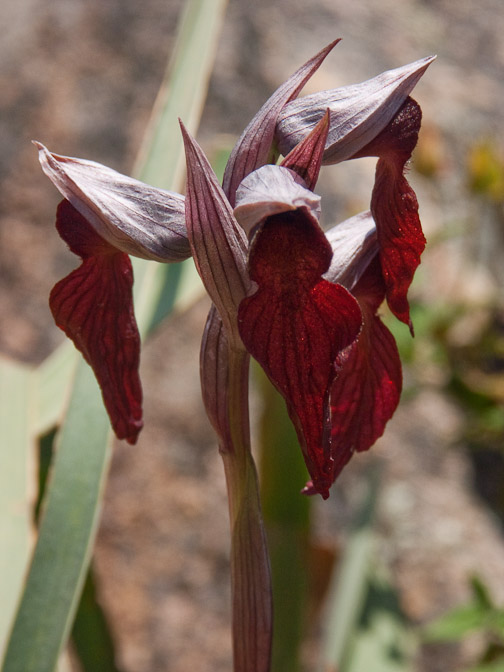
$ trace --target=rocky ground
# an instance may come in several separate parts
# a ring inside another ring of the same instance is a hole
[[[23,361],[38,363],[63,339],[48,315],[47,298],[51,286],[76,263],[53,231],[53,213],[59,197],[41,173],[30,140],[37,138],[59,153],[92,158],[127,173],[131,167],[173,43],[180,0],[88,0],[4,0],[0,8],[3,33],[0,43],[0,352]],[[125,672],[230,670],[227,510],[223,475],[212,432],[205,418],[199,395],[198,362],[199,341],[208,305],[202,299],[190,311],[163,325],[144,349],[142,364],[147,424],[137,447],[116,446],[98,542],[97,565],[101,597],[117,643],[119,664]],[[275,87],[303,62],[336,36],[345,38],[310,84],[311,91],[363,80],[385,70],[436,52],[439,56],[415,91],[424,111],[424,138],[432,140],[438,168],[436,182],[410,173],[419,197],[425,230],[434,239],[452,223],[466,223],[475,212],[464,191],[464,161],[473,140],[499,136],[503,106],[504,22],[501,1],[389,0],[349,3],[342,0],[256,0],[230,0],[199,138],[209,144],[218,133],[238,134]],[[389,566],[404,609],[414,622],[422,623],[468,597],[468,575],[478,571],[500,601],[504,600],[504,544],[499,524],[475,492],[470,460],[458,440],[462,412],[436,387],[436,371],[416,371],[414,366],[407,374],[408,388],[422,391],[404,403],[374,451],[348,467],[329,501],[320,506],[318,532],[328,546],[341,544],[354,510],[364,467],[378,456],[384,471],[377,522],[380,554]],[[478,235],[447,241],[426,254],[417,292],[425,299],[480,294],[492,290],[492,277],[473,262],[480,247]],[[372,179],[372,162],[355,167],[338,166],[322,180],[328,224],[367,207]],[[472,654],[470,649],[425,650],[418,659],[417,672],[455,672]],[[494,246],[485,264],[489,269],[503,249]]]

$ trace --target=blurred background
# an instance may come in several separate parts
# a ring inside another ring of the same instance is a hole
[[[361,0],[353,4],[342,0],[230,0],[198,138],[208,151],[231,144],[264,101],[295,69],[337,36],[343,39],[307,86],[307,92],[354,83],[433,53],[439,56],[413,92],[424,112],[424,123],[409,177],[416,191],[428,244],[411,293],[416,337],[412,342],[406,328],[390,321],[405,363],[405,388],[400,409],[372,453],[355,458],[338,481],[328,502],[314,502],[313,575],[321,585],[343,549],[371,464],[380,463],[380,490],[376,513],[377,552],[408,620],[420,626],[471,599],[471,579],[475,574],[497,604],[504,605],[504,440],[504,308],[500,288],[504,279],[504,147],[502,130],[504,46],[504,14],[501,0]],[[0,270],[0,353],[24,362],[39,363],[63,340],[48,311],[47,298],[52,285],[75,266],[76,261],[54,231],[54,212],[60,197],[40,171],[32,139],[37,139],[57,153],[93,159],[130,174],[172,46],[183,0],[3,0],[0,6]],[[224,479],[215,440],[200,402],[198,352],[208,305],[205,299],[162,325],[142,353],[146,425],[137,446],[116,446],[96,555],[96,587],[117,649],[117,666],[125,672],[230,670],[228,524]],[[375,163],[362,160],[325,169],[320,182],[325,225],[329,226],[368,207]],[[424,643],[416,657],[415,672],[465,670],[492,647],[502,650],[502,639],[479,629],[454,643]],[[316,603],[309,612],[306,670],[312,669],[319,629]]]

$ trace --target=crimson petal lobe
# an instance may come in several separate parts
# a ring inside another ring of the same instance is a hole
[[[421,122],[421,111],[419,106],[413,99],[408,98],[387,128],[383,131],[356,156],[378,156],[375,180],[371,203],[371,211],[376,224],[382,271],[386,286],[386,296],[389,307],[397,318],[412,328],[409,311],[407,293],[426,243],[422,230],[418,212],[418,203],[414,192],[404,175],[404,169],[416,144]]]
[[[343,287],[330,283],[321,277],[329,266],[332,252],[330,246],[318,224],[303,209],[269,217],[253,240],[249,260],[250,277],[259,285],[256,293],[244,299],[239,307],[239,323],[242,340],[249,351],[258,361],[286,401],[289,414],[296,428],[305,460],[316,490],[326,499],[332,479],[332,459],[330,449],[329,393],[336,373],[334,363],[339,352],[355,339],[361,327],[361,314],[357,303]]]
[[[331,390],[332,451],[334,462],[333,479],[337,477],[354,452],[368,450],[383,433],[387,422],[392,416],[398,405],[402,387],[401,363],[394,338],[375,313],[385,296],[385,289],[378,261],[376,257],[353,290],[362,311],[363,327],[358,339],[337,357],[336,361],[339,372]]]
[[[96,233],[90,224],[68,201],[63,200],[58,207],[56,225],[59,233],[73,252],[82,257],[82,264],[65,278],[56,284],[50,295],[50,307],[56,323],[73,342],[93,369],[102,391],[105,406],[117,437],[134,444],[142,427],[142,391],[138,372],[140,352],[140,339],[134,315],[132,293],[133,275],[130,259],[125,253],[118,251]]]

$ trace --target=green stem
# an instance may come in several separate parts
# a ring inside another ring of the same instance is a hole
[[[301,668],[299,657],[306,620],[308,597],[308,560],[310,529],[310,512],[311,498],[300,495],[300,490],[306,479],[306,469],[294,427],[288,415],[284,400],[268,379],[260,367],[256,366],[253,372],[259,386],[263,408],[260,419],[259,434],[259,458],[261,481],[261,496],[264,520],[270,552],[273,586],[273,598],[275,606],[274,623],[275,635],[272,652],[272,668],[274,672],[298,672]]]
[[[232,595],[234,672],[269,672],[270,668],[272,633],[272,596],[269,560],[260,503],[257,473],[251,452],[248,407],[248,385],[249,355],[244,351],[230,348],[227,399],[231,444],[221,448],[227,483],[231,532],[231,579]]]

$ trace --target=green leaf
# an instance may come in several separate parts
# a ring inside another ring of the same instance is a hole
[[[311,499],[299,494],[308,477],[294,427],[290,421],[284,401],[258,365],[254,365],[253,371],[258,380],[263,408],[261,413],[259,446],[260,452],[261,496],[263,515],[268,541],[272,573],[274,612],[274,634],[272,654],[272,669],[276,672],[295,672],[300,669],[299,653],[305,622],[308,586],[308,575],[307,571],[309,544]]]
[[[323,652],[320,670],[326,672],[340,669],[341,665],[362,611],[367,594],[373,543],[373,534],[372,527],[377,498],[378,484],[378,476],[375,472],[370,480],[369,492],[356,521],[354,528],[347,541],[344,554],[340,562],[339,571],[335,573],[330,590],[327,613],[325,621]]]
[[[167,189],[178,189],[185,173],[185,157],[178,121],[179,117],[192,135],[196,133],[206,96],[207,86],[213,65],[218,36],[228,0],[191,0],[186,3],[180,23],[176,45],[168,66],[166,77],[161,87],[155,104],[151,121],[141,148],[134,172],[138,178],[156,187]]]
[[[462,639],[470,632],[483,628],[486,624],[487,616],[486,610],[482,610],[480,606],[471,603],[454,609],[442,616],[432,623],[425,629],[424,634],[426,641],[457,641]]]
[[[34,492],[34,479],[33,448],[29,431],[29,422],[32,415],[31,393],[32,383],[32,371],[27,367],[0,357],[0,545],[3,550],[0,554],[0,593],[1,597],[0,620],[0,657],[4,651],[22,587],[32,545],[33,529],[31,511],[31,502]]]
[[[167,75],[157,97],[152,118],[134,172],[138,178],[154,186],[167,189],[180,190],[185,172],[185,157],[178,119],[182,119],[187,129],[195,136],[206,97],[207,86],[213,64],[217,40],[228,0],[193,0],[186,3],[174,52],[168,68]],[[154,328],[174,309],[183,309],[202,294],[202,285],[191,259],[178,265],[150,264],[136,258],[133,262],[136,281],[135,288],[135,299],[138,322],[144,325],[144,334]],[[179,285],[185,289],[177,296],[176,289]]]
[[[70,393],[76,367],[79,360],[79,355],[70,341],[65,341],[38,366],[34,374],[36,390],[34,394],[35,404],[35,414],[33,428],[34,435],[44,434],[61,423]]]
[[[378,576],[374,571],[370,578],[367,594],[359,624],[352,634],[352,641],[346,656],[346,663],[342,668],[342,672],[362,672],[362,670],[372,670],[372,672],[407,672],[412,670],[412,651],[413,639],[412,634],[401,611],[396,593],[385,578]]]
[[[53,672],[61,649],[68,636],[91,551],[90,541],[94,538],[99,516],[99,506],[111,452],[109,439],[110,427],[92,370],[82,361],[78,369],[70,406],[59,438],[51,485],[25,590],[5,659],[4,672]]]
[[[500,657],[499,659],[491,662],[481,664],[475,667],[471,667],[470,669],[466,670],[466,672],[502,672],[504,669],[504,657]]]
[[[423,635],[426,641],[433,641],[460,640],[470,633],[478,630],[487,631],[493,630],[501,633],[504,628],[504,612],[495,606],[488,589],[478,576],[472,576],[470,581],[473,597],[469,603],[456,607],[429,624],[424,630]]]
[[[483,609],[489,610],[493,610],[495,606],[493,601],[489,590],[484,583],[482,579],[475,575],[471,577],[470,582],[475,602]]]
[[[84,672],[119,672],[115,662],[115,656],[113,643],[106,616],[97,599],[94,575],[91,566],[86,578],[81,599],[72,631],[72,644]]]
[[[376,562],[373,551],[374,547],[373,520],[377,502],[379,471],[370,471],[368,494],[347,542],[338,573],[335,574],[328,604],[327,624],[324,635],[324,649],[320,670],[327,672],[361,672],[366,669],[375,672],[410,672],[412,668],[412,650],[414,639],[400,607],[397,595],[387,579],[383,576],[384,572]]]
[[[51,478],[51,485],[25,590],[5,659],[4,672],[53,672],[60,652],[68,636],[91,554],[110,455],[110,437],[109,424],[93,374],[85,362],[79,361],[68,411],[57,443],[58,448]],[[180,131],[175,116],[181,116],[194,134],[198,123],[226,0],[189,0],[183,14],[176,50],[156,107],[150,139],[145,146],[143,166],[136,174],[154,184],[174,189],[178,187],[183,164],[182,143],[173,144]],[[66,352],[61,350],[55,358],[46,362],[38,373],[38,390],[44,394],[38,406],[36,428],[48,430],[59,416],[67,394],[67,382],[73,365],[66,360]],[[140,330],[145,336],[153,322],[164,284],[161,266],[141,262],[135,266],[135,301]],[[57,389],[50,392],[54,379],[47,373],[52,365],[59,371]],[[17,423],[22,427],[28,426],[25,413]],[[168,310],[175,304],[175,300],[168,303]]]

